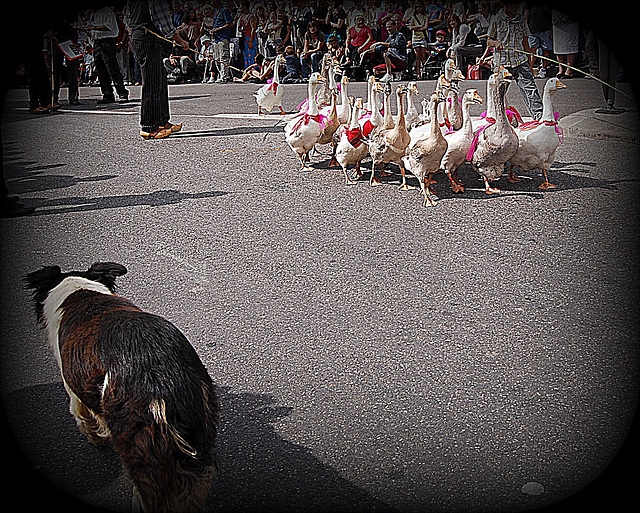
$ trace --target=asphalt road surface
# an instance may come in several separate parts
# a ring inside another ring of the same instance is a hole
[[[368,185],[369,159],[362,182],[347,188],[339,168],[328,168],[328,147],[311,158],[317,169],[304,174],[286,142],[278,115],[255,119],[254,85],[195,84],[170,86],[172,121],[185,123],[183,131],[163,141],[143,141],[138,135],[140,87],[131,87],[131,102],[98,108],[99,88],[81,88],[82,106],[64,108],[52,116],[29,116],[25,90],[9,91],[3,120],[4,166],[10,191],[38,210],[29,217],[2,220],[1,384],[4,409],[21,452],[43,478],[19,498],[27,508],[71,503],[72,497],[113,511],[129,508],[131,489],[111,449],[90,446],[76,428],[55,362],[36,324],[21,277],[42,265],[57,264],[65,270],[86,268],[96,260],[124,263],[130,272],[119,280],[120,292],[142,308],[169,318],[187,335],[220,388],[222,408],[218,455],[220,471],[207,505],[213,511],[516,511],[557,504],[582,490],[582,500],[605,499],[614,510],[634,496],[632,473],[619,472],[621,463],[634,461],[637,446],[627,438],[638,397],[638,148],[609,124],[607,133],[585,135],[569,129],[549,176],[559,189],[541,192],[539,172],[524,173],[521,184],[498,183],[504,193],[487,197],[480,179],[468,165],[459,173],[467,188],[463,195],[452,194],[443,174],[437,177],[438,207],[423,208],[418,191],[400,192],[398,173],[374,189]],[[555,98],[562,117],[602,106],[600,84],[575,78]],[[306,85],[285,86],[284,109],[290,112],[306,95]],[[16,470],[8,486],[27,483],[33,476],[13,458]],[[509,103],[526,112],[516,86],[508,92]],[[434,81],[420,82],[421,98],[432,93]],[[349,85],[349,95],[365,95],[364,83]],[[486,97],[483,82],[466,82],[462,88],[475,87]],[[613,463],[593,488],[584,488]],[[619,104],[635,111],[635,104],[622,97]]]

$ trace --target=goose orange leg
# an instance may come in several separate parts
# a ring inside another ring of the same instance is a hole
[[[483,176],[483,178],[485,185],[485,192],[488,194],[494,194],[503,192],[501,190],[497,188],[491,187],[487,178]]]
[[[557,188],[557,185],[553,184],[548,181],[547,170],[543,169],[544,182],[538,187],[541,189],[546,190],[553,189]]]
[[[405,169],[403,165],[401,163],[400,167],[402,178],[402,183],[399,188],[399,190],[404,191],[413,190],[416,188],[413,186],[411,186],[406,183]]]

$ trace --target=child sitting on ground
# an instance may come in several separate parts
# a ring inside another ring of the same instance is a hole
[[[284,76],[281,80],[281,83],[296,83],[300,81],[301,77],[301,67],[299,59],[296,54],[293,46],[290,45],[285,48],[284,54],[285,56],[285,72]]]
[[[243,76],[240,78],[234,77],[234,82],[245,82],[249,80],[253,79],[260,82],[264,81],[263,73],[267,70],[263,66],[265,59],[264,55],[260,54],[256,55],[254,64],[249,66],[243,70]]]

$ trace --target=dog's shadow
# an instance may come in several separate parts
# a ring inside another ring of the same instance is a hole
[[[315,457],[309,449],[284,439],[275,431],[274,424],[293,412],[291,407],[278,405],[276,399],[269,394],[237,393],[226,387],[220,387],[221,416],[217,454],[219,473],[207,502],[207,511],[388,511],[392,509],[344,478],[335,470]],[[44,478],[45,483],[55,494],[42,499],[44,505],[63,505],[67,507],[77,500],[112,511],[128,511],[131,504],[131,486],[112,448],[92,446],[78,430],[68,410],[68,397],[61,383],[30,386],[3,396],[5,411],[12,434],[31,468]]]
[[[293,408],[286,406],[278,406],[275,397],[266,394],[236,393],[224,387],[221,391],[221,424],[218,453],[219,475],[209,502],[215,511],[391,511],[391,508],[341,476],[337,471],[315,457],[308,448],[283,439],[275,430],[274,424],[292,413]]]

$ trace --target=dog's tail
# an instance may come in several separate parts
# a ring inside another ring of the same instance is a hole
[[[134,504],[138,503],[145,513],[194,512],[203,511],[216,471],[214,448],[216,433],[218,404],[214,385],[209,381],[202,380],[189,390],[169,396],[153,399],[135,408],[133,425],[117,434],[112,432],[115,448],[134,485]],[[186,391],[186,396],[180,397]]]

